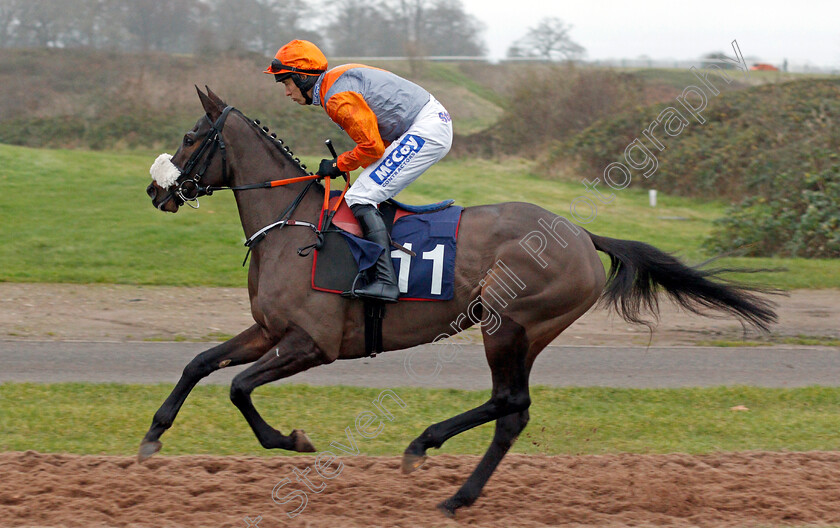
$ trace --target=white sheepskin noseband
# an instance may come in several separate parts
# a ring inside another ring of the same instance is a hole
[[[163,189],[167,189],[175,184],[177,180],[181,175],[181,171],[171,162],[172,155],[164,153],[158,156],[150,168],[150,174],[154,182]]]

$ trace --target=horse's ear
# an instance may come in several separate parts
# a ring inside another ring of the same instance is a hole
[[[227,104],[217,95],[206,85],[205,86],[206,89],[208,97],[212,100],[218,105],[223,108],[227,106]]]
[[[196,89],[201,102],[204,109],[212,121],[215,121],[221,114],[223,110],[218,104],[207,95],[205,95],[196,85]]]

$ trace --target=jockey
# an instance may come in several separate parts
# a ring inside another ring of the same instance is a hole
[[[328,61],[319,48],[307,41],[293,40],[279,50],[271,64],[263,73],[275,75],[275,81],[285,84],[285,94],[300,105],[321,105],[329,117],[343,129],[357,145],[333,159],[323,159],[316,174],[333,178],[361,167],[365,168],[344,197],[360,224],[365,238],[386,248],[374,266],[375,281],[352,292],[355,296],[395,303],[400,293],[390,254],[390,238],[377,205],[399,193],[450,151],[453,133],[450,116],[443,106],[423,88],[388,71],[358,64],[348,64],[328,70]]]

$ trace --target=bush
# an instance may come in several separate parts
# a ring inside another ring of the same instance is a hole
[[[707,248],[717,251],[737,250],[748,256],[771,256],[817,258],[840,258],[840,166],[837,153],[824,151],[819,153],[832,162],[829,167],[818,173],[806,173],[802,175],[783,172],[761,182],[762,192],[758,195],[750,197],[731,207],[724,218],[716,222],[717,227],[706,243]]]
[[[125,54],[86,50],[0,50],[0,85],[7,89],[0,101],[0,143],[35,147],[104,149],[117,148],[176,148],[181,137],[203,113],[193,85],[208,85],[220,96],[254,119],[261,119],[297,151],[326,155],[322,140],[331,136],[338,148],[349,148],[353,143],[329,119],[322,110],[301,107],[285,99],[281,90],[270,76],[261,74],[268,59],[257,54],[225,54],[191,57],[155,53],[143,54]]]
[[[584,129],[597,120],[617,112],[628,105],[644,92],[644,82],[635,76],[607,70],[581,69],[570,66],[534,67],[511,73],[508,81],[512,83],[505,112],[497,124],[489,129],[458,142],[462,147],[457,154],[476,154],[485,156],[514,155],[535,155],[553,143],[566,138]]]
[[[640,139],[658,159],[659,167],[650,178],[633,176],[631,185],[656,189],[670,194],[739,200],[747,194],[762,191],[762,184],[780,173],[801,174],[807,172],[820,173],[824,168],[824,159],[815,153],[818,148],[836,152],[840,146],[840,133],[836,126],[840,113],[840,80],[806,80],[756,87],[709,97],[708,106],[702,113],[706,123],[701,124],[686,114],[690,124],[675,137],[663,136],[660,126],[655,129],[665,148],[661,152],[642,135],[645,130],[668,105],[685,112],[676,101],[638,108],[600,120],[555,148],[543,170],[549,174],[570,161],[577,165],[577,174],[600,175],[611,162],[624,162],[624,149],[635,139]]]

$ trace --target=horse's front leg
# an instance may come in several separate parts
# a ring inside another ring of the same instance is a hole
[[[197,355],[185,368],[176,386],[153,417],[152,425],[141,443],[137,459],[142,462],[159,451],[162,445],[159,438],[172,424],[177,414],[190,392],[200,380],[216,370],[229,366],[245,364],[255,361],[266,353],[275,342],[260,326],[256,324],[230,340]]]
[[[290,376],[316,366],[332,362],[335,358],[328,357],[305,331],[294,324],[277,345],[251,366],[236,376],[232,381],[230,395],[231,400],[241,412],[252,429],[261,445],[266,449],[277,448],[300,452],[314,452],[315,448],[302,430],[294,430],[287,436],[270,426],[260,415],[253,405],[250,395],[255,388],[267,383]]]

